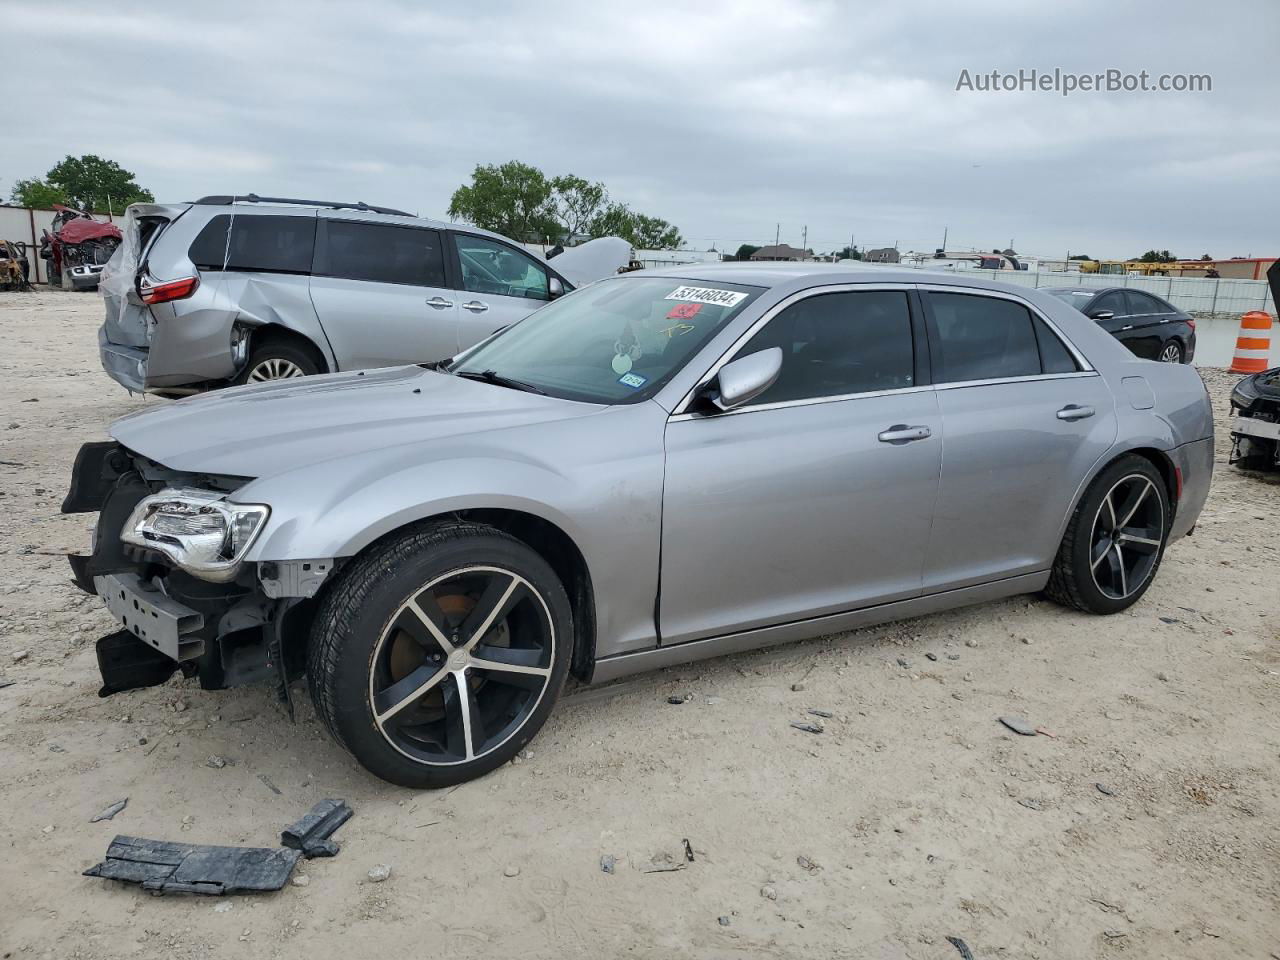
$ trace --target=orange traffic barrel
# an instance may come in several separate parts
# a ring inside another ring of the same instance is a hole
[[[1251,311],[1243,315],[1233,360],[1229,370],[1233,373],[1251,374],[1261,372],[1268,368],[1270,347],[1270,333],[1273,321],[1268,313],[1261,311]]]

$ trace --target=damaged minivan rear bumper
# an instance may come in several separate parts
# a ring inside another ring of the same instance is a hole
[[[101,362],[104,370],[111,378],[131,392],[136,393],[145,392],[146,386],[148,350],[112,343],[108,338],[105,328],[100,328],[98,337]]]

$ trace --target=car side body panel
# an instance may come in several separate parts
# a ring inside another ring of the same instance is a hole
[[[769,288],[717,335],[649,401],[606,407],[563,401],[411,368],[324,377],[232,390],[177,403],[113,425],[113,435],[124,445],[173,469],[257,477],[231,495],[238,502],[271,504],[272,517],[247,556],[248,562],[350,557],[383,535],[420,519],[473,509],[507,509],[532,514],[558,526],[577,545],[588,565],[596,601],[596,656],[606,658],[661,648],[655,623],[660,569],[677,562],[662,556],[664,435],[688,395],[763,313],[800,290],[862,283],[946,286],[1021,298],[1049,317],[1098,374],[1085,380],[1111,398],[1114,422],[1097,415],[1103,435],[1086,437],[1079,455],[1061,461],[1061,489],[1040,520],[1035,557],[984,573],[984,582],[887,603],[884,596],[852,597],[854,609],[809,618],[780,608],[749,616],[726,640],[704,635],[717,627],[705,622],[676,633],[694,639],[691,658],[1042,588],[1057,540],[1084,488],[1106,463],[1129,449],[1155,449],[1184,470],[1184,501],[1173,531],[1179,535],[1195,521],[1212,463],[1212,415],[1200,377],[1190,367],[1138,361],[1095,323],[1052,296],[988,281],[912,271],[790,264],[769,268],[730,264],[640,273],[714,285],[717,279]],[[684,569],[689,596],[716,591],[724,573],[711,563]],[[1124,377],[1143,377],[1154,403],[1141,410],[1144,391],[1121,391]],[[996,464],[1001,471],[1020,468],[1012,452]],[[760,497],[755,510],[778,510],[775,497]],[[695,498],[668,521],[695,516]],[[1022,523],[994,513],[987,522]],[[943,410],[943,463],[946,459],[946,418]],[[973,483],[980,480],[977,461],[970,465]],[[991,414],[990,432],[998,426],[998,411]],[[1015,451],[1018,437],[1000,440]],[[705,469],[726,473],[710,459]],[[1008,404],[1023,402],[1014,388]]]

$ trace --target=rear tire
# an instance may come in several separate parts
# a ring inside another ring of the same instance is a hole
[[[494,528],[467,522],[446,522],[413,529],[371,549],[345,569],[323,599],[313,625],[308,652],[308,681],[315,709],[334,737],[371,773],[396,785],[436,789],[476,778],[511,760],[541,728],[559,696],[571,661],[573,634],[571,607],[564,588],[548,564],[526,544]]]
[[[235,380],[235,384],[257,383],[315,375],[323,371],[323,366],[316,356],[313,348],[295,341],[278,337],[265,339],[254,347],[244,368]]]
[[[1118,459],[1102,471],[1089,486],[1070,519],[1045,590],[1047,596],[1062,605],[1097,614],[1114,614],[1133,605],[1148,589],[1157,572],[1165,549],[1172,517],[1164,479],[1151,461],[1132,453]]]
[[[1161,362],[1180,364],[1184,362],[1184,351],[1180,342],[1175,339],[1171,339],[1162,346],[1159,358]]]

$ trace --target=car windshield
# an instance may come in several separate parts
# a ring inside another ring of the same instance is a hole
[[[461,356],[448,367],[448,372],[566,399],[606,404],[629,403],[649,397],[678,371],[706,342],[759,295],[761,288],[735,283],[694,281],[668,278],[636,276],[604,280],[564,296]]]
[[[1044,291],[1065,302],[1082,312],[1093,297],[1097,294],[1097,290],[1086,290],[1063,288],[1045,289]]]

